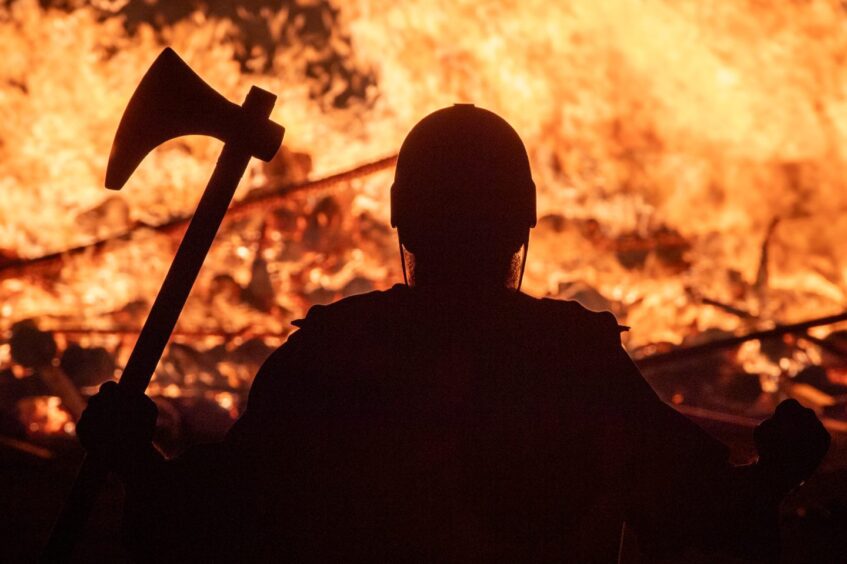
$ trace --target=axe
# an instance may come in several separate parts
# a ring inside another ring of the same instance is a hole
[[[144,393],[169,339],[238,184],[252,156],[269,162],[281,145],[284,128],[268,119],[277,97],[255,86],[251,88],[242,106],[231,103],[209,86],[170,48],[166,48],[146,73],[129,102],[117,130],[106,171],[106,188],[119,190],[149,152],[169,139],[190,134],[210,135],[224,142],[223,150],[122,374],[119,385],[131,393]],[[54,527],[42,558],[47,561],[68,561],[107,474],[103,466],[91,457],[86,457],[61,514]]]

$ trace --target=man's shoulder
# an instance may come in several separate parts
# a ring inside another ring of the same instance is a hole
[[[293,322],[296,327],[309,331],[380,332],[389,327],[398,327],[409,321],[410,312],[420,310],[427,311],[440,309],[444,304],[432,303],[431,296],[416,296],[414,291],[401,283],[388,289],[350,296],[330,304],[312,306],[304,318]],[[536,298],[523,293],[518,293],[497,308],[499,314],[524,319],[526,325],[548,333],[579,335],[592,340],[611,340],[619,342],[619,334],[629,328],[618,324],[613,314],[608,311],[597,312],[588,309],[578,302],[549,298]]]
[[[593,336],[604,334],[617,339],[620,333],[628,330],[627,326],[619,325],[614,315],[608,311],[592,311],[576,301],[565,300],[550,298],[535,298],[521,293],[524,304],[533,316],[545,320],[559,331],[576,332]]]
[[[351,296],[330,304],[312,306],[303,318],[292,322],[298,329],[291,334],[284,345],[280,347],[265,361],[251,388],[250,406],[266,406],[270,413],[279,408],[267,403],[269,399],[276,403],[284,402],[283,398],[291,396],[308,407],[311,400],[305,399],[319,374],[333,374],[337,376],[345,370],[350,374],[357,374],[353,367],[365,356],[373,357],[377,355],[385,336],[392,334],[390,316],[401,310],[404,291],[402,287],[396,286],[387,290],[377,291]],[[286,404],[289,412],[294,412],[299,406]],[[339,378],[333,381],[337,384],[346,380]],[[300,387],[291,387],[295,381]],[[328,380],[322,380],[324,386]]]
[[[340,323],[349,323],[353,322],[361,324],[376,321],[390,314],[400,308],[407,296],[408,290],[405,286],[398,284],[386,290],[380,290],[349,296],[329,304],[312,306],[304,318],[292,322],[296,327],[314,329],[336,325]]]

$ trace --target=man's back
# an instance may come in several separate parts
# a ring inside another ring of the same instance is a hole
[[[243,531],[221,547],[268,557],[284,555],[301,559],[464,561],[506,559],[540,561],[578,555],[593,560],[614,560],[623,516],[632,500],[629,491],[642,472],[633,461],[633,449],[643,448],[645,429],[654,433],[665,408],[632,369],[619,345],[619,328],[610,314],[590,313],[576,303],[534,299],[512,291],[466,298],[399,286],[390,290],[350,298],[329,306],[315,307],[285,345],[268,360],[256,378],[246,412],[221,448],[184,456],[183,471],[196,477],[199,466],[213,466],[233,480],[220,483],[222,508],[208,507],[218,517],[199,527],[200,534],[237,527]],[[686,463],[724,463],[723,447],[684,422],[682,427],[664,431],[671,437],[683,435],[696,459]],[[665,459],[656,465],[672,483],[675,472]],[[655,475],[639,486],[651,488],[661,477]],[[659,452],[640,452],[639,456],[664,457]]]
[[[93,399],[76,428],[83,444],[122,476],[127,486],[125,525],[127,541],[136,554],[170,560],[385,561],[614,561],[622,519],[636,532],[641,550],[657,556],[691,546],[771,559],[778,550],[776,510],[779,499],[809,476],[828,449],[829,436],[812,411],[787,400],[755,431],[759,462],[735,469],[728,464],[726,448],[658,399],[620,346],[618,326],[610,314],[594,314],[573,303],[533,299],[519,293],[532,228],[536,223],[536,201],[528,154],[516,131],[498,115],[465,103],[433,112],[414,127],[400,148],[391,189],[391,226],[396,227],[405,285],[313,308],[284,346],[272,355],[255,379],[246,412],[221,444],[199,447],[167,462],[150,445],[156,410],[150,399],[107,382]]]

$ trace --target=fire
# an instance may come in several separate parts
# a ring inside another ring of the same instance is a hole
[[[634,327],[633,344],[665,339],[677,342],[692,328],[736,328],[739,320],[699,304],[688,294],[691,287],[721,302],[739,304],[765,319],[798,318],[836,309],[844,302],[845,256],[837,234],[845,230],[843,177],[844,67],[843,9],[837,2],[785,3],[763,15],[757,3],[651,2],[606,1],[586,3],[504,2],[482,6],[473,2],[368,3],[350,15],[356,52],[377,63],[381,97],[407,124],[438,105],[470,100],[501,113],[522,133],[530,149],[539,186],[541,212],[563,216],[570,225],[552,235],[544,221],[534,237],[526,288],[535,294],[555,293],[562,282],[582,281],[620,304],[622,316]],[[639,268],[623,268],[620,260],[579,232],[579,220],[598,221],[602,241],[634,234],[650,240],[663,226],[679,233],[691,246],[684,256],[692,265],[679,273],[653,250]],[[781,219],[769,243],[768,279],[755,290],[763,240],[773,218]],[[733,285],[732,276],[743,286],[743,296]]]
[[[457,102],[471,102],[499,113],[517,128],[528,146],[539,191],[539,225],[532,237],[524,289],[531,294],[575,298],[601,309],[609,308],[633,330],[627,346],[681,342],[708,329],[733,331],[764,322],[795,321],[841,310],[847,287],[847,189],[847,72],[843,6],[830,0],[762,6],[758,2],[710,3],[671,0],[640,3],[617,0],[590,2],[503,1],[319,2],[229,17],[192,13],[163,25],[133,18],[125,2],[100,2],[62,11],[25,0],[0,8],[0,45],[6,57],[0,72],[0,258],[33,258],[130,232],[102,249],[64,258],[59,269],[14,269],[0,272],[0,330],[23,318],[39,318],[47,328],[133,332],[138,327],[174,253],[174,236],[149,227],[192,212],[220,149],[219,142],[202,137],[176,140],[150,154],[121,193],[110,193],[101,186],[112,137],[129,95],[164,44],[170,45],[219,92],[240,103],[251,83],[280,94],[273,118],[287,127],[285,156],[269,166],[254,162],[236,197],[240,199],[269,184],[320,178],[395,153],[408,129],[427,112]],[[397,256],[388,221],[389,169],[323,190],[293,194],[285,204],[228,222],[212,251],[178,328],[195,342],[221,346],[221,338],[284,338],[290,320],[302,316],[310,305],[401,281]],[[796,372],[797,358],[784,367],[748,347],[738,362],[760,374]],[[245,39],[243,22],[267,31],[272,50]],[[221,369],[233,385],[243,385],[250,377],[230,365]],[[230,396],[214,399],[227,411],[235,404]]]
[[[61,434],[73,435],[75,431],[75,425],[68,411],[62,406],[60,398],[55,396],[33,396],[19,401],[17,407],[20,419],[24,424],[27,435],[33,437]]]

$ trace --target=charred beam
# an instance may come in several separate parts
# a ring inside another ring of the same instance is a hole
[[[183,330],[177,329],[171,334],[175,337],[198,339],[207,338],[216,338],[227,340],[252,338],[271,339],[284,339],[287,335],[274,332],[264,331],[257,331],[249,327],[236,331],[227,331],[210,329],[206,330]],[[141,327],[88,328],[84,327],[72,327],[68,328],[58,327],[50,330],[55,334],[70,337],[97,335],[103,335],[129,337],[136,337],[141,331]]]
[[[736,347],[748,341],[777,338],[790,334],[802,334],[812,328],[847,321],[847,312],[819,318],[793,324],[779,325],[771,329],[756,331],[742,335],[716,340],[702,344],[679,348],[666,352],[635,359],[636,364],[641,368],[650,368],[670,363],[693,359],[705,354]]]
[[[43,460],[49,460],[55,457],[54,453],[49,449],[30,443],[30,442],[9,437],[0,435],[0,447],[5,448],[34,457]]]
[[[278,206],[290,195],[297,192],[330,188],[340,183],[367,176],[394,166],[397,156],[393,155],[323,178],[305,182],[276,184],[271,182],[264,188],[253,191],[244,198],[232,204],[228,213],[227,220],[240,218],[258,211],[265,211],[270,207]],[[89,252],[99,253],[111,243],[129,241],[134,233],[141,229],[148,229],[161,233],[172,235],[179,234],[187,225],[192,215],[180,215],[160,224],[153,224],[138,222],[125,231],[94,242],[33,258],[18,258],[4,259],[0,255],[0,275],[12,271],[21,271],[34,267],[46,267],[59,263],[66,258]]]
[[[803,332],[797,336],[803,340],[810,342],[816,345],[830,353],[843,359],[847,360],[847,350],[832,342],[812,336],[807,332]]]

